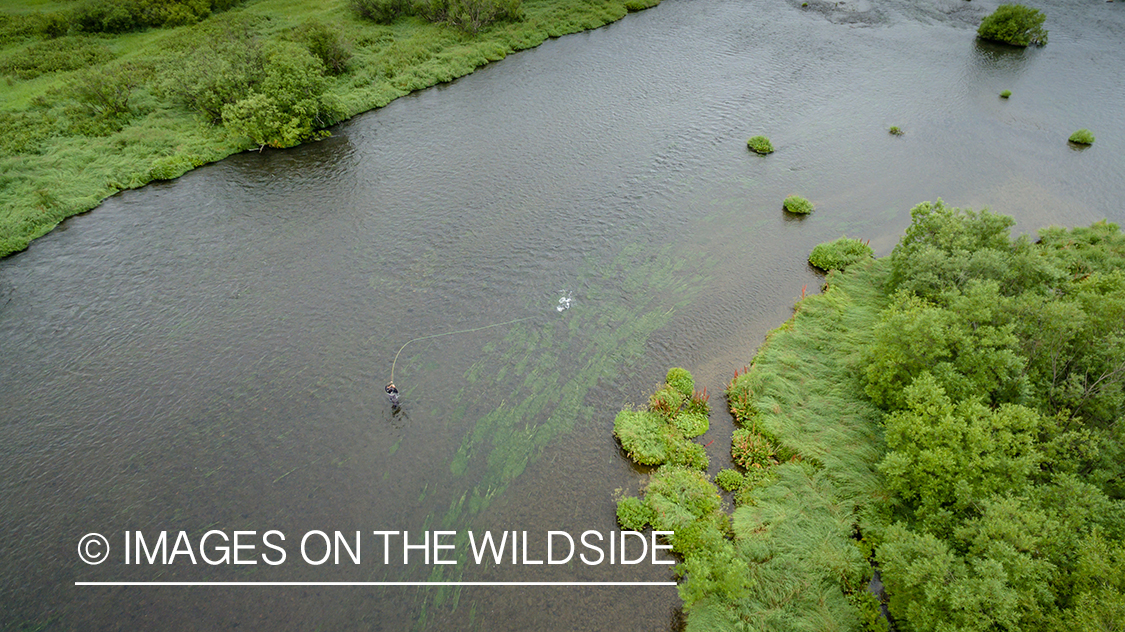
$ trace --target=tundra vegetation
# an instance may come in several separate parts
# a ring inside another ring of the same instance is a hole
[[[91,209],[111,194],[158,179],[172,179],[191,169],[242,150],[289,146],[325,135],[325,127],[419,89],[455,79],[515,51],[536,46],[545,39],[601,26],[654,4],[657,0],[541,0],[523,6],[520,0],[368,0],[303,4],[285,0],[13,0],[0,7],[0,79],[5,85],[0,104],[0,257],[19,251],[67,217]]]
[[[1093,133],[1089,130],[1084,128],[1076,131],[1069,138],[1069,142],[1081,145],[1092,145],[1095,139]]]
[[[1046,16],[1038,10],[1018,4],[1002,4],[991,14],[983,19],[978,29],[978,36],[982,39],[997,41],[1017,46],[1024,47],[1032,44],[1043,46],[1047,44],[1048,32],[1043,26]]]
[[[812,212],[814,208],[813,203],[806,198],[796,195],[788,195],[783,202],[783,207],[785,211],[796,214],[808,214]]]
[[[1039,240],[1010,237],[1012,218],[946,206],[940,201],[915,206],[910,227],[889,258],[863,260],[828,275],[825,292],[802,299],[793,318],[770,335],[746,371],[736,373],[725,394],[737,426],[730,450],[738,469],[721,470],[711,485],[701,471],[668,464],[655,471],[642,499],[622,499],[621,504],[642,508],[644,524],[688,530],[678,551],[688,630],[886,629],[877,598],[866,589],[876,561],[886,588],[887,606],[898,629],[912,631],[1119,630],[1125,622],[1125,235],[1113,223],[1039,230]],[[735,507],[728,521],[715,498],[731,491]]]
[[[868,243],[853,238],[849,238],[845,236],[833,241],[820,244],[813,248],[808,259],[810,264],[825,271],[832,270],[842,270],[855,263],[868,259],[873,256],[873,251]]]

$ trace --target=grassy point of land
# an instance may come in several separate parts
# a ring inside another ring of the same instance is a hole
[[[261,145],[287,146],[315,137],[315,130],[382,106],[405,94],[464,76],[479,67],[552,38],[599,27],[657,3],[651,0],[526,0],[520,20],[494,23],[475,32],[406,15],[385,26],[360,17],[345,0],[326,2],[283,0],[248,0],[189,25],[106,34],[71,29],[54,38],[36,30],[42,16],[85,5],[44,0],[20,0],[0,8],[0,74],[6,85],[0,96],[0,258],[19,251],[67,217],[90,210],[110,195],[160,179],[172,179],[191,169]],[[335,73],[308,54],[316,53],[307,34],[316,27],[348,58],[343,72]],[[284,118],[249,96],[268,93],[272,82],[283,112],[317,112],[297,129],[277,131]],[[315,93],[316,99],[300,101],[292,84]],[[245,83],[237,95],[223,83]]]

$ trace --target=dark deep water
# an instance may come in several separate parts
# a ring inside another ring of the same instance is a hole
[[[609,431],[620,407],[644,401],[669,366],[685,366],[712,393],[711,472],[727,463],[730,431],[720,392],[802,292],[820,285],[804,258],[815,244],[847,233],[889,253],[917,202],[933,199],[1015,215],[1019,229],[1125,220],[1124,136],[1123,3],[1044,1],[1051,43],[1043,49],[1013,50],[975,41],[975,26],[998,2],[847,2],[826,11],[791,1],[665,0],[661,5],[599,30],[553,40],[445,86],[424,91],[341,125],[328,140],[289,150],[239,155],[167,183],[120,194],[0,264],[0,628],[350,630],[668,630],[679,601],[672,587],[77,587],[75,581],[668,581],[668,566],[441,566],[365,563],[313,566],[299,560],[295,541],[306,531],[450,530],[607,531],[614,529],[614,494],[635,492],[645,479],[620,453]],[[284,531],[289,557],[283,565],[128,565],[122,560],[124,531],[187,533],[194,540],[210,530]],[[411,343],[395,365],[405,410],[393,416],[382,393],[397,349],[413,338],[527,318],[518,323]],[[76,557],[77,541],[89,531],[110,536],[109,562],[89,567]],[[791,192],[811,198],[818,208],[806,218],[784,217],[780,201]],[[747,153],[745,140],[761,132],[771,137],[778,152],[763,158]],[[1098,136],[1092,148],[1076,150],[1065,139],[1082,126]]]

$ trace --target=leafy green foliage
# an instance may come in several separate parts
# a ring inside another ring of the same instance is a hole
[[[1018,46],[1026,46],[1033,44],[1042,46],[1047,44],[1048,32],[1043,27],[1046,16],[1038,10],[1018,4],[1002,4],[993,13],[983,19],[978,29],[978,36],[983,39],[998,41]]]
[[[771,153],[774,151],[771,141],[765,136],[758,135],[750,138],[748,141],[748,146],[751,151],[763,155]]]
[[[322,62],[328,75],[335,76],[345,73],[353,54],[349,42],[345,40],[338,28],[315,21],[310,21],[298,28],[294,33],[296,40],[302,42],[308,48],[309,52]]]
[[[1069,137],[1069,141],[1076,144],[1086,145],[1090,145],[1094,143],[1095,138],[1093,134],[1090,130],[1084,128],[1076,131]]]
[[[350,4],[353,10],[361,16],[381,24],[390,24],[401,16],[411,15],[416,12],[414,0],[351,0]]]
[[[904,135],[905,132],[898,126],[891,126],[887,131],[892,135],[899,136]]]
[[[249,138],[258,146],[289,147],[311,137],[314,131],[335,122],[340,115],[337,108],[325,95],[324,65],[304,48],[296,45],[278,44],[265,54],[264,76],[259,86],[246,97],[222,107],[222,123],[233,132]]]
[[[706,433],[709,428],[709,419],[705,413],[696,412],[684,410],[680,412],[674,417],[673,422],[683,435],[688,438],[693,438]]]
[[[767,438],[747,428],[739,428],[734,431],[732,438],[732,456],[735,463],[746,469],[769,467],[778,463],[776,446]]]
[[[620,499],[617,505],[616,513],[619,524],[627,530],[641,531],[655,519],[655,512],[639,498],[630,496]]]
[[[1004,90],[1000,93],[1000,97],[1004,99],[1009,99],[1012,94],[1013,93],[1009,90]]]
[[[783,201],[783,206],[786,211],[796,214],[810,214],[814,208],[813,203],[807,199],[796,195],[790,195]]]
[[[741,473],[736,470],[727,468],[720,471],[715,477],[715,483],[724,490],[732,492],[741,488],[746,481],[746,477]]]
[[[69,36],[32,44],[24,48],[12,50],[0,57],[0,73],[14,76],[20,79],[31,79],[50,73],[75,70],[105,63],[115,58],[111,50],[99,39],[87,36]]]
[[[848,238],[845,236],[831,242],[821,243],[814,247],[809,256],[809,264],[824,270],[842,270],[857,262],[869,259],[873,256],[873,251],[868,244],[857,239]]]
[[[621,442],[623,448],[633,460],[643,465],[656,465],[666,462],[668,455],[665,422],[660,416],[649,411],[622,410],[616,417],[614,423],[614,434]]]
[[[678,367],[672,367],[667,373],[665,381],[668,385],[680,393],[685,397],[691,397],[695,387],[693,377],[690,372],[685,369]]]

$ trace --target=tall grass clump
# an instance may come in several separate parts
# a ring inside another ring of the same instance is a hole
[[[814,206],[812,202],[805,198],[797,195],[790,195],[783,200],[783,207],[785,211],[796,214],[809,214],[814,210]]]
[[[750,138],[748,141],[748,146],[751,151],[763,155],[771,153],[775,150],[770,140],[765,136],[759,135]]]
[[[643,465],[653,466],[668,463],[706,470],[708,460],[703,447],[689,440],[706,432],[709,426],[708,415],[710,411],[705,395],[694,392],[694,379],[686,369],[674,368],[668,372],[665,384],[650,397],[648,410],[622,410],[614,420],[614,433],[631,459]]]
[[[808,259],[810,264],[825,271],[832,270],[842,270],[853,264],[873,257],[873,251],[868,244],[857,239],[848,238],[845,236],[833,241],[819,244],[813,248]]]
[[[1069,142],[1082,145],[1090,145],[1094,143],[1095,138],[1093,134],[1090,130],[1084,128],[1076,131],[1069,138]]]

